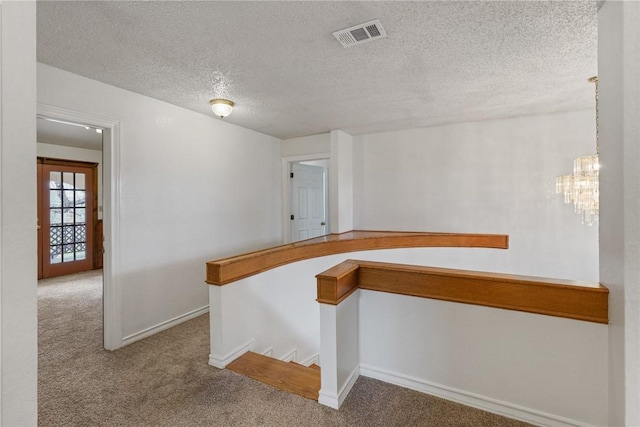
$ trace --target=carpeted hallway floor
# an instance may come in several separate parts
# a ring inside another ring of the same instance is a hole
[[[363,377],[359,379],[340,411],[329,409],[313,401],[283,392],[228,371],[208,366],[208,316],[202,316],[114,352],[105,351],[102,347],[102,277],[99,271],[40,281],[38,288],[39,302],[39,426],[386,426],[527,426],[522,423],[427,395]]]

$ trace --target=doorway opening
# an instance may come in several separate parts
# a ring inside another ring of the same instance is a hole
[[[325,235],[330,232],[329,215],[329,184],[330,162],[328,155],[324,156],[317,155],[315,156],[307,156],[287,158],[283,159],[283,163],[285,175],[284,195],[283,199],[285,220],[284,225],[284,243],[295,242]]]
[[[43,117],[37,117],[37,153],[38,273],[38,296],[48,295],[43,289],[60,288],[59,294],[71,305],[76,304],[76,299],[90,289],[93,296],[102,300],[104,286],[103,263],[102,198],[103,128]],[[76,286],[80,277],[86,286]],[[60,312],[58,317],[63,318],[66,313]],[[104,317],[102,313],[95,313],[100,318]],[[103,336],[93,338],[103,341]]]
[[[83,113],[38,103],[37,128],[37,156],[45,160],[39,170],[42,175],[48,174],[49,181],[41,176],[37,181],[49,192],[48,209],[49,230],[46,236],[42,227],[42,211],[40,215],[40,241],[46,241],[49,252],[44,247],[41,251],[42,257],[49,257],[50,264],[60,264],[63,271],[73,262],[84,261],[87,269],[87,259],[91,258],[91,269],[82,273],[75,273],[45,280],[59,282],[78,275],[92,275],[94,281],[99,279],[100,303],[103,312],[99,314],[102,325],[102,347],[110,351],[122,347],[122,335],[120,325],[120,313],[119,290],[115,279],[119,262],[113,255],[118,243],[118,220],[112,213],[118,210],[118,187],[112,183],[117,182],[119,174],[119,122]],[[96,192],[89,198],[93,203],[87,201],[88,171],[79,169],[73,170],[55,170],[66,165],[58,164],[62,160],[71,161],[71,166],[95,168],[96,179],[90,184]],[[95,219],[94,224],[82,223],[83,215],[87,218]],[[53,170],[44,171],[44,163],[53,163]],[[37,202],[44,210],[44,194]]]

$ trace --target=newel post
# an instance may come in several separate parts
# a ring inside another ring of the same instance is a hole
[[[359,327],[358,322],[359,312],[358,265],[350,261],[346,261],[316,276],[317,280],[318,296],[317,300],[320,304],[320,338],[321,384],[318,402],[324,405],[338,410],[359,376]]]

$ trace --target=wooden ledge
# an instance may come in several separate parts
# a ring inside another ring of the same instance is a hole
[[[362,261],[348,260],[316,276],[318,302],[329,304],[338,304],[358,288],[385,292],[521,311],[600,323],[608,324],[608,289],[600,284],[534,277],[462,270]]]
[[[345,233],[333,234],[232,257],[207,262],[206,283],[213,285],[224,285],[240,279],[254,275],[285,264],[307,259],[348,252],[382,249],[428,247],[466,247],[508,249],[508,235],[410,232],[372,231],[351,231]]]

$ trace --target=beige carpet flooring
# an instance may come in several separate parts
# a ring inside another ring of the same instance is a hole
[[[65,277],[39,281],[39,426],[385,426],[522,426],[526,424],[375,380],[360,377],[340,410],[336,411],[304,398],[286,393],[226,370],[219,370],[208,365],[208,316],[204,315],[114,352],[105,351],[102,347],[102,325],[101,272],[88,272]]]

